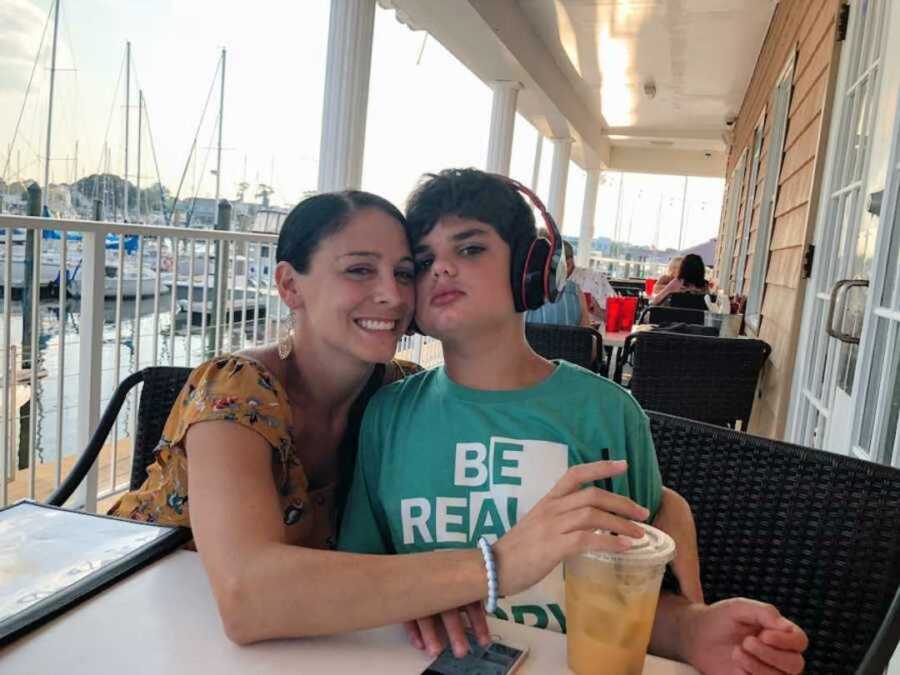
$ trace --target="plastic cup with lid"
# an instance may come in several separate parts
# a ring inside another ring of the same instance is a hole
[[[594,551],[568,559],[565,563],[567,649],[569,667],[575,675],[591,675],[595,673],[615,673],[619,675],[638,675],[642,673],[665,567],[675,556],[675,542],[669,535],[651,526],[639,523],[646,533],[624,552]]]

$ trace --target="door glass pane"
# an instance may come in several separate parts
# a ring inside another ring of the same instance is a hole
[[[817,304],[814,311],[814,321],[813,326],[817,327],[816,333],[813,339],[813,354],[812,367],[810,371],[810,377],[809,388],[816,398],[821,398],[827,366],[829,339],[825,331],[824,323],[827,318],[827,303],[817,298],[813,301]]]
[[[812,447],[820,448],[823,446],[825,437],[825,427],[827,422],[827,418],[815,412],[814,415],[814,421],[815,425],[811,442]]]
[[[831,292],[835,273],[834,266],[838,250],[841,244],[838,228],[843,221],[847,195],[844,193],[832,199],[825,223],[826,231],[833,234],[827,237],[826,247],[823,252],[825,257],[822,261],[821,274],[818,286],[819,292]]]
[[[900,331],[896,331],[897,333],[892,353],[894,363],[893,364],[894,380],[892,384],[892,392],[890,400],[890,405],[887,411],[887,423],[885,437],[885,441],[882,447],[881,456],[877,459],[884,463],[890,462],[892,458],[893,449],[898,430],[898,413],[900,413],[900,367],[898,367],[898,360],[900,360]]]
[[[843,278],[845,271],[849,266],[841,263],[846,263],[855,250],[856,246],[854,222],[853,221],[857,210],[858,188],[849,192],[846,196],[841,218],[838,222],[839,227],[838,232],[839,239],[835,259],[837,266],[837,279]]]
[[[873,63],[878,57],[878,48],[885,23],[884,10],[885,0],[879,0],[876,2],[872,2],[869,8],[869,12],[870,16],[868,29],[871,39],[867,40],[864,49],[863,56],[864,60],[863,63],[867,66]]]
[[[855,119],[857,94],[859,90],[855,90],[847,96],[843,103],[842,116],[842,124],[846,124],[846,129],[841,129],[839,140],[844,151],[837,153],[835,157],[833,190],[837,191],[847,184],[847,166],[850,161],[851,153],[854,147],[852,130]]]
[[[838,367],[838,387],[846,392],[848,396],[852,394],[853,375],[859,346],[845,343],[841,343],[839,350]]]
[[[850,175],[852,181],[860,180],[865,163],[869,124],[872,102],[870,79],[861,83],[857,102],[858,112],[852,132],[854,140],[851,145],[851,152],[853,157],[852,166],[852,171]]]
[[[882,381],[882,366],[885,356],[885,351],[890,323],[882,319],[877,319],[877,326],[875,339],[873,345],[872,368],[869,374],[869,383],[866,395],[866,402],[861,415],[863,415],[859,443],[860,447],[871,455],[871,444],[877,407]]]
[[[895,216],[889,246],[884,288],[881,301],[881,306],[899,308],[900,300],[895,303],[894,298],[894,292],[898,282],[898,274],[900,274],[900,265],[897,260],[900,256],[900,203],[895,208]],[[895,171],[894,185],[898,185],[900,178],[900,171]],[[886,200],[886,195],[882,203],[884,208]],[[900,193],[900,185],[897,192]]]

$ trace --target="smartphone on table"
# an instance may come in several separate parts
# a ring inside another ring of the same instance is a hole
[[[462,658],[456,658],[449,646],[423,671],[421,675],[510,675],[515,672],[524,660],[527,653],[527,647],[494,641],[487,647],[480,646],[472,633],[466,633],[470,648],[469,654]]]

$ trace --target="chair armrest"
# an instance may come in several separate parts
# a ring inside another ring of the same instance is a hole
[[[876,635],[855,675],[880,675],[886,671],[900,639],[900,588],[898,588],[890,607]]]
[[[116,389],[102,416],[98,426],[85,449],[68,475],[47,500],[48,504],[55,506],[62,506],[71,496],[84,479],[96,460],[108,437],[109,433],[128,394],[133,387],[144,379],[143,370],[134,373],[121,382]]]
[[[614,382],[621,385],[622,384],[623,368],[624,364],[633,351],[633,346],[639,334],[638,333],[627,336],[622,349],[622,351],[617,361],[614,376]]]

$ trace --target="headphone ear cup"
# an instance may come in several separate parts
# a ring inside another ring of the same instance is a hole
[[[516,312],[524,312],[527,308],[524,304],[522,285],[526,261],[533,239],[529,238],[523,238],[511,243],[510,284]]]
[[[538,238],[533,240],[526,256],[521,282],[521,294],[523,298],[523,303],[526,309],[536,309],[543,305],[546,300],[545,290],[547,287],[546,268],[551,249],[550,242],[544,238]]]
[[[549,302],[555,302],[563,290],[567,281],[568,273],[567,263],[561,245],[547,254],[553,256],[552,260],[548,261],[548,270],[546,282],[546,296]]]

